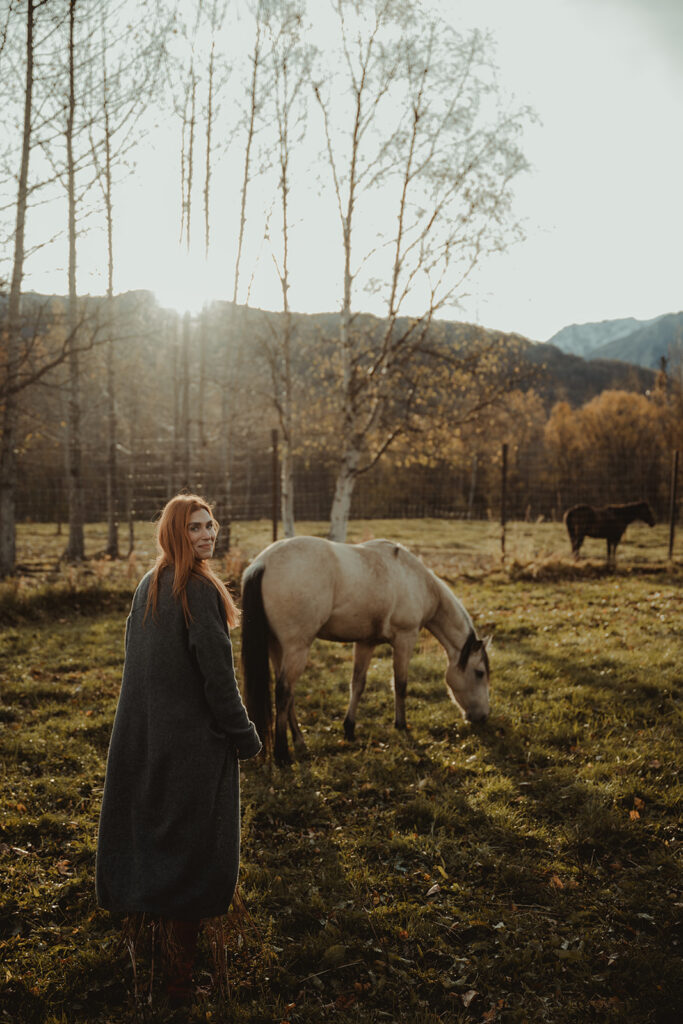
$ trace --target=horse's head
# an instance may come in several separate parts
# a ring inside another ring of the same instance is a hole
[[[468,636],[457,659],[453,659],[449,662],[446,674],[446,681],[451,698],[457,704],[466,720],[473,723],[485,721],[489,713],[489,682],[490,670],[488,654],[490,639],[479,640],[473,630]]]
[[[655,519],[651,508],[648,502],[643,501],[642,504],[642,513],[641,517],[644,522],[651,527],[655,525]]]

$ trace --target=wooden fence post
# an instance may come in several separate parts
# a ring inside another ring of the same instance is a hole
[[[506,517],[507,485],[507,466],[508,444],[503,442],[502,449],[502,468],[501,491],[501,556],[502,562],[504,565],[506,554]]]
[[[273,542],[277,540],[279,513],[279,483],[278,450],[278,429],[272,429],[272,438],[272,538]]]
[[[670,496],[669,533],[669,548],[668,555],[669,561],[673,561],[673,551],[674,545],[677,504],[678,463],[679,458],[679,450],[673,451]]]

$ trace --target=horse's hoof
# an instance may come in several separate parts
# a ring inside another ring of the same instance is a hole
[[[354,741],[355,737],[355,723],[347,718],[344,721],[344,735],[346,740],[350,742]]]
[[[274,759],[276,764],[281,767],[291,767],[293,763],[293,760],[288,750],[284,752],[274,751]]]

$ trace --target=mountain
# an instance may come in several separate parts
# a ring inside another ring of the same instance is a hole
[[[683,312],[661,316],[626,335],[602,345],[591,353],[590,358],[616,359],[655,369],[660,367],[662,357],[672,360],[683,355]]]
[[[582,324],[574,324],[563,328],[550,338],[547,343],[555,346],[564,352],[589,358],[594,350],[619,338],[626,336],[635,330],[654,321],[637,321],[635,317]]]
[[[651,320],[639,321],[633,318],[619,319],[564,327],[547,342],[568,354],[578,355],[590,360],[599,359],[617,360],[651,369],[659,369],[662,356],[671,360],[683,354],[683,312],[662,315]]]

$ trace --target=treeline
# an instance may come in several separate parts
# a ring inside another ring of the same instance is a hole
[[[508,449],[507,508],[511,518],[560,518],[569,505],[581,501],[599,504],[647,498],[661,518],[668,512],[671,450],[683,446],[683,377],[674,370],[651,374],[615,364],[616,385],[576,406],[562,398],[562,380],[528,359],[528,343],[460,325],[434,323],[410,372],[420,381],[419,398],[408,403],[398,394],[391,413],[396,432],[393,442],[370,470],[359,477],[350,514],[366,516],[455,515],[477,517],[500,514],[502,445]],[[216,501],[224,487],[224,465],[228,464],[229,502],[224,520],[271,516],[273,497],[272,431],[280,428],[271,377],[269,340],[277,329],[278,314],[216,304],[192,320],[161,310],[150,295],[139,293],[116,298],[113,366],[107,346],[95,345],[83,358],[82,411],[84,463],[84,518],[106,520],[112,499],[106,482],[114,475],[114,520],[150,520],[171,494],[183,487],[200,490]],[[337,434],[339,411],[336,315],[293,318],[291,419],[294,519],[329,519],[342,443]],[[63,411],[66,368],[57,368],[29,392],[22,412],[18,466],[17,510],[20,518],[68,522],[68,494],[63,471],[66,430]],[[108,445],[108,365],[118,383],[115,399],[118,436],[116,453]],[[229,418],[224,420],[224,384],[214,368],[223,360],[230,331]],[[89,300],[82,316],[93,333],[102,328],[105,304]],[[380,343],[382,325],[367,316],[356,323],[365,338]],[[60,301],[51,299],[52,316],[59,317]],[[43,300],[41,318],[50,319]]]
[[[460,30],[416,0],[152,0],[145,4],[104,4],[99,0],[0,0],[0,177],[9,200],[0,207],[0,227],[8,241],[0,340],[0,576],[14,570],[16,515],[61,516],[68,524],[65,558],[83,558],[85,517],[106,514],[109,557],[119,557],[117,523],[124,511],[146,515],[179,486],[200,486],[215,500],[222,523],[251,508],[268,470],[265,438],[278,429],[281,513],[287,534],[304,508],[325,508],[332,538],[343,540],[353,503],[392,491],[391,508],[405,507],[414,481],[458,480],[468,510],[495,502],[494,455],[502,438],[511,443],[522,490],[534,476],[523,459],[543,449],[548,395],[522,342],[443,323],[474,267],[521,235],[514,209],[515,184],[528,166],[519,143],[531,113],[504,96],[486,33]],[[169,200],[168,219],[178,225],[181,251],[219,269],[221,303],[193,319],[164,312],[147,295],[118,295],[120,191],[144,144],[153,145],[172,124],[177,148],[175,201]],[[26,289],[27,272],[37,258],[64,269],[64,299],[42,300]],[[292,295],[308,305],[320,273],[332,273],[338,314],[308,319],[294,313]],[[282,301],[279,315],[259,313],[253,295],[268,275]],[[84,298],[83,272],[100,266],[101,299]],[[551,484],[552,504],[564,498],[564,484]],[[377,317],[361,315],[371,295]],[[317,498],[314,482],[326,481]]]
[[[423,386],[431,384],[422,359],[432,359],[437,378],[446,372],[444,352],[428,350],[426,336],[439,311],[452,304],[476,264],[520,235],[513,205],[515,182],[528,165],[518,144],[530,111],[514,106],[500,87],[488,37],[476,30],[462,32],[415,0],[158,0],[142,5],[104,5],[97,0],[26,0],[0,4],[0,113],[6,190],[16,198],[1,211],[12,244],[8,272],[8,303],[2,326],[0,486],[0,574],[12,569],[17,455],[24,443],[21,424],[28,388],[48,386],[46,376],[62,365],[61,406],[69,525],[67,558],[83,557],[84,444],[89,428],[87,351],[97,345],[107,430],[110,552],[116,555],[117,456],[122,440],[115,350],[122,351],[112,307],[95,324],[82,318],[83,262],[105,268],[101,287],[111,307],[116,293],[121,187],[143,143],[154,144],[160,126],[173,125],[177,141],[176,196],[167,217],[178,224],[182,251],[218,266],[219,291],[229,303],[221,351],[198,380],[220,380],[219,508],[224,520],[231,506],[231,455],[243,429],[232,394],[239,389],[238,308],[250,305],[265,276],[281,297],[282,317],[266,342],[267,386],[281,435],[282,501],[286,531],[294,529],[295,390],[292,294],[309,303],[316,276],[332,267],[338,316],[334,358],[319,371],[336,382],[327,411],[335,410],[335,484],[330,517],[331,534],[343,539],[355,484],[391,448],[409,415],[420,416]],[[65,308],[46,312],[50,333],[27,321],[24,278],[37,253],[65,269]],[[371,337],[359,329],[358,313],[368,292],[381,313]],[[489,366],[478,377],[492,385],[485,399],[476,394],[459,419],[497,394]],[[188,465],[187,434],[171,430],[181,467]],[[183,328],[174,358],[186,366],[193,342]],[[177,399],[184,423],[188,390],[183,384]],[[454,376],[472,369],[468,357],[460,367],[450,354]]]

